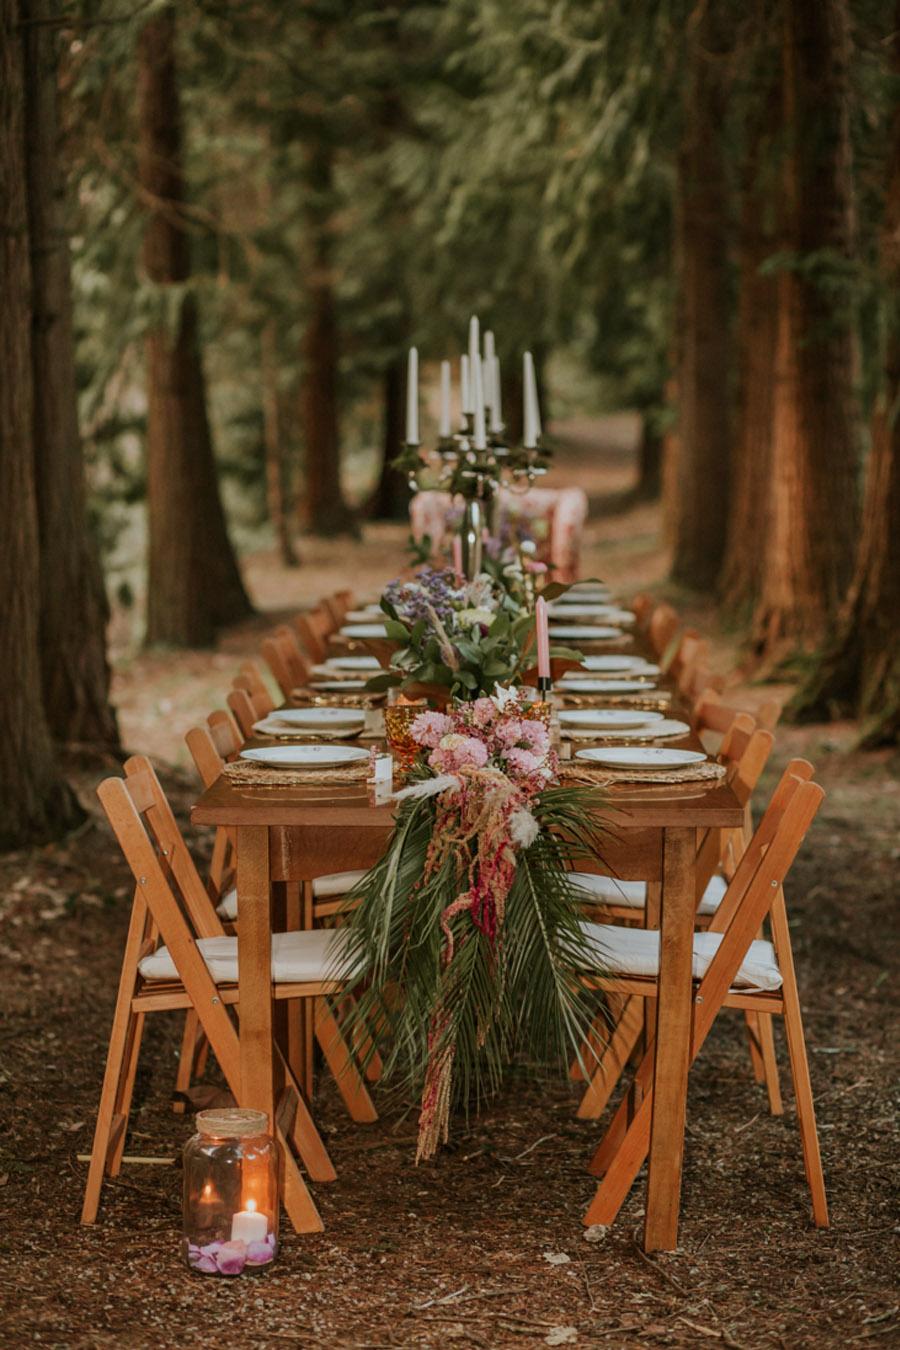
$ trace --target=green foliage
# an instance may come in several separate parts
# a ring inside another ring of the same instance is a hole
[[[517,854],[515,878],[506,902],[503,925],[492,943],[465,912],[448,920],[454,939],[454,958],[445,965],[442,915],[465,888],[469,856],[465,849],[447,856],[441,868],[422,883],[429,846],[435,831],[435,797],[406,800],[399,807],[393,836],[382,859],[348,897],[346,916],[350,964],[364,975],[366,986],[351,1017],[360,1027],[389,1024],[382,1081],[407,1097],[420,1095],[430,1056],[449,1046],[454,1049],[453,1104],[458,1107],[477,1106],[497,1091],[513,1059],[520,1057],[531,1071],[549,1064],[562,1072],[581,1047],[598,1007],[596,995],[585,988],[580,974],[598,967],[582,929],[579,897],[567,878],[570,866],[602,849],[602,797],[591,787],[548,787],[533,809],[541,830],[532,845]],[[432,1015],[440,1004],[449,1015],[437,1041],[429,1042]],[[390,995],[397,987],[404,991],[400,1002]]]

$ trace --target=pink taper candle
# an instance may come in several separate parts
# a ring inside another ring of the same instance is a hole
[[[453,567],[457,577],[462,578],[463,574],[462,540],[460,535],[455,534],[452,539],[452,549]]]
[[[547,605],[543,596],[539,596],[536,601],[535,608],[537,651],[538,679],[550,680],[551,676]]]

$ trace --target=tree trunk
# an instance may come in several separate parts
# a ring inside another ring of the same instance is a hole
[[[865,747],[897,742],[900,737],[900,642],[897,635],[897,617],[900,612],[900,366],[900,106],[895,111],[891,136],[881,254],[887,317],[884,383],[874,414],[865,506],[854,579],[834,634],[814,672],[790,708],[799,720],[812,720],[832,715],[857,715],[862,721],[861,742]],[[898,2],[891,41],[893,74],[900,76],[900,6]]]
[[[641,437],[638,450],[638,478],[635,488],[635,496],[642,500],[654,500],[659,497],[661,489],[664,440],[652,415],[645,412],[642,416],[641,425]]]
[[[0,666],[3,672],[3,696],[0,700],[0,850],[15,848],[61,835],[81,819],[80,808],[58,772],[42,700],[38,629],[39,597],[39,545],[34,475],[31,280],[26,193],[24,15],[19,0],[0,0],[0,296],[0,510],[4,524],[0,532]]]
[[[149,562],[146,642],[186,646],[209,645],[217,628],[252,612],[228,536],[219,490],[208,416],[195,298],[190,290],[190,247],[184,224],[180,110],[175,59],[175,11],[168,7],[145,24],[138,41],[139,181],[148,213],[143,245],[143,263],[148,278],[160,288],[159,303],[171,298],[174,318],[160,318],[146,338],[148,423],[147,432]]]
[[[309,150],[306,179],[307,195],[306,214],[309,254],[309,271],[307,282],[308,319],[301,346],[302,370],[300,413],[305,449],[305,492],[302,515],[307,528],[316,535],[334,535],[353,529],[353,516],[343,499],[340,480],[340,436],[338,410],[338,337],[332,271],[331,207],[332,181],[332,159],[329,147],[320,143]]]
[[[23,7],[30,27],[26,30],[27,183],[32,279],[32,363],[35,395],[33,429],[40,549],[40,646],[44,710],[52,733],[57,740],[117,747],[119,738],[115,714],[109,702],[110,673],[106,655],[105,635],[109,609],[97,551],[87,526],[83,461],[78,424],[68,241],[64,226],[65,189],[57,160],[57,35],[50,23],[59,17],[55,0],[28,0]]]
[[[262,383],[262,401],[267,503],[269,518],[276,533],[282,563],[288,567],[296,567],[299,562],[291,537],[289,509],[286,502],[287,488],[287,473],[284,450],[285,440],[282,396],[278,384],[278,365],[277,360],[278,342],[276,324],[271,320],[264,325],[261,335],[260,359]]]
[[[701,590],[712,587],[718,578],[726,542],[729,460],[730,301],[728,267],[728,187],[722,140],[726,103],[725,42],[719,30],[721,5],[714,0],[705,7],[689,39],[689,63],[683,133],[678,160],[678,266],[680,319],[678,387],[679,403],[678,453],[673,520],[673,580]]]
[[[759,649],[773,655],[787,645],[811,647],[821,642],[844,597],[853,567],[858,516],[858,466],[853,385],[855,360],[852,308],[837,269],[852,257],[852,209],[848,112],[848,36],[845,0],[781,0],[784,132],[784,173],[780,192],[785,215],[783,249],[790,261],[779,274],[769,511],[760,600],[755,617],[755,640]]]
[[[392,462],[400,452],[404,437],[404,362],[396,357],[384,370],[383,401],[383,432],[382,461],[379,479],[369,505],[369,514],[376,519],[395,520],[406,520],[408,516],[410,493],[405,475],[392,468]]]
[[[750,613],[760,594],[769,494],[778,292],[777,279],[761,270],[779,245],[774,221],[778,183],[776,149],[780,125],[780,81],[769,76],[758,89],[753,88],[743,174],[739,245],[739,290],[736,346],[739,378],[738,420],[733,442],[728,541],[720,587],[721,598],[729,608]],[[777,55],[767,49],[759,58],[766,61],[767,74]]]

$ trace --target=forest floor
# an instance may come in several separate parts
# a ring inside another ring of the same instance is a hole
[[[896,755],[854,752],[850,725],[780,729],[766,787],[795,753],[811,757],[829,795],[795,868],[788,895],[832,1216],[827,1232],[811,1228],[790,1086],[783,1118],[773,1118],[751,1077],[739,1019],[723,1016],[692,1075],[680,1248],[649,1259],[639,1247],[643,1187],[638,1183],[613,1229],[589,1243],[580,1220],[593,1188],[583,1166],[600,1130],[573,1117],[577,1090],[565,1081],[515,1080],[482,1117],[455,1124],[451,1145],[430,1165],[412,1167],[416,1118],[412,1104],[365,1128],[349,1124],[328,1081],[317,1098],[317,1113],[339,1172],[335,1185],[315,1188],[327,1229],[316,1237],[285,1233],[279,1262],[264,1273],[231,1282],[193,1276],[179,1263],[180,1153],[191,1123],[168,1109],[180,1028],[178,1016],[153,1019],[144,1045],[127,1153],[173,1161],[173,1166],[128,1165],[105,1189],[98,1224],[85,1230],[78,1217],[130,897],[129,879],[93,804],[92,785],[117,766],[71,765],[92,820],[64,843],[0,859],[0,1247],[3,1255],[0,1345],[253,1350],[264,1347],[704,1346],[785,1350],[830,1346],[900,1346],[897,1269],[897,887],[900,802]],[[183,819],[196,788],[183,753],[182,733],[222,701],[233,670],[275,618],[342,584],[369,592],[401,565],[404,529],[367,525],[361,543],[303,541],[303,568],[287,573],[268,555],[247,559],[247,577],[262,616],[224,636],[217,652],[127,654],[127,620],[119,615],[115,688],[125,745],[154,756]],[[582,482],[593,500],[584,571],[607,578],[624,593],[661,585],[666,563],[657,508],[627,501],[633,466],[633,427],[626,418],[569,425],[556,479]],[[721,669],[733,667],[737,645],[713,609],[671,594],[715,640]]]

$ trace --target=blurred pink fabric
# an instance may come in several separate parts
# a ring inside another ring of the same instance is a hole
[[[500,488],[501,509],[512,518],[523,517],[533,526],[539,557],[554,565],[556,580],[572,581],[578,578],[582,534],[588,511],[588,501],[585,492],[579,487],[558,488],[530,488],[523,494]],[[410,517],[412,533],[417,542],[427,535],[431,538],[435,554],[446,551],[447,516],[461,508],[461,498],[455,504],[450,494],[436,491],[424,491],[415,495],[410,504]]]

